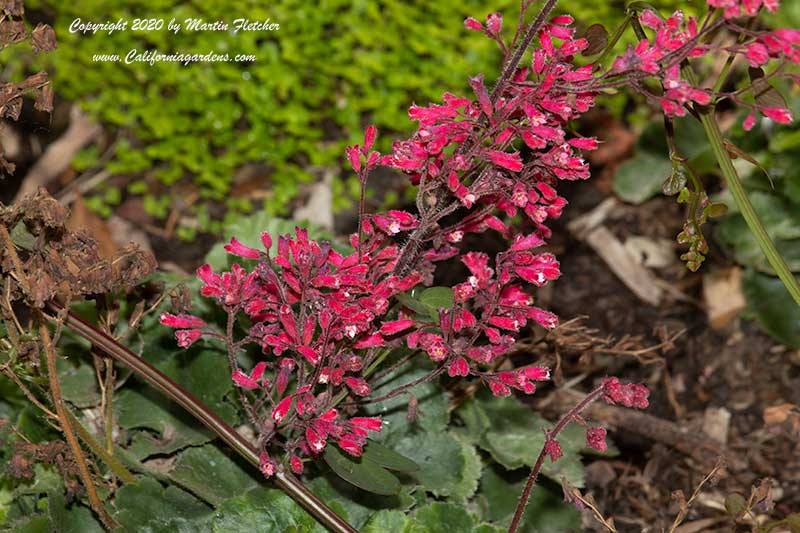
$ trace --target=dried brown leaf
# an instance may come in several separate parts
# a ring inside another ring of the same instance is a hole
[[[0,116],[9,118],[15,121],[17,121],[20,115],[22,108],[22,97],[19,95],[10,99],[5,102],[2,108],[2,113],[0,113]]]
[[[5,46],[23,41],[27,38],[28,34],[24,24],[21,20],[6,19],[0,22],[0,45]]]
[[[47,52],[54,50],[57,48],[56,34],[52,27],[48,25],[40,23],[36,27],[31,34],[31,45],[34,53]]]
[[[24,13],[24,9],[22,0],[3,0],[0,3],[0,9],[9,15],[14,16],[22,16]]]
[[[53,101],[54,95],[51,84],[49,83],[44,85],[41,90],[37,95],[34,105],[35,109],[40,111],[51,112],[53,111]]]

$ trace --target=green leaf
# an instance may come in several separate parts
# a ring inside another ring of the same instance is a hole
[[[666,155],[652,153],[647,150],[636,154],[633,158],[626,161],[618,168],[614,180],[614,192],[627,202],[640,204],[659,193],[666,178],[672,174],[672,163]]]
[[[125,429],[144,429],[148,431],[134,432],[129,450],[139,461],[154,454],[168,454],[192,445],[204,444],[213,438],[213,434],[202,426],[179,406],[144,383],[134,387],[126,388],[114,396],[114,406],[119,425]],[[166,355],[166,359],[156,364],[159,369],[190,392],[227,422],[235,422],[236,414],[234,406],[225,400],[224,396],[232,390],[231,379],[219,379],[230,374],[226,357],[219,351],[197,348]]]
[[[211,530],[220,533],[248,533],[253,532],[276,533],[293,532],[312,533],[324,533],[328,531],[288,496],[277,489],[256,488],[243,495],[229,499],[217,508],[211,521]]]
[[[732,493],[726,496],[724,504],[726,512],[734,517],[736,517],[740,513],[747,507],[747,503],[744,497],[737,493]]]
[[[307,486],[316,495],[327,504],[341,506],[345,511],[350,524],[358,530],[367,522],[372,515],[382,510],[392,510],[404,512],[411,508],[415,503],[414,498],[410,495],[408,486],[402,486],[400,492],[395,495],[387,496],[364,492],[331,472],[326,472],[326,475],[318,477],[310,481]],[[420,491],[424,495],[424,491]]]
[[[431,287],[426,289],[420,294],[419,299],[420,302],[427,307],[437,312],[441,309],[449,309],[453,306],[454,300],[454,293],[452,289],[447,287]]]
[[[459,415],[464,411],[465,430],[459,434],[468,434],[481,435],[477,442],[478,446],[490,453],[494,459],[508,469],[514,469],[534,464],[544,444],[544,429],[550,429],[552,424],[533,413],[530,408],[522,404],[515,397],[497,398],[482,394],[480,400],[473,399],[462,404],[458,411]],[[562,431],[558,438],[564,455],[556,463],[546,460],[542,470],[543,475],[559,481],[563,476],[573,485],[582,487],[584,482],[584,470],[579,454],[585,447],[585,436],[581,427],[570,425]]]
[[[364,448],[363,457],[389,470],[401,472],[414,472],[419,470],[419,466],[415,462],[400,454],[374,441],[370,440]]]
[[[207,444],[200,447],[190,447],[179,454],[173,468],[169,473],[169,478],[183,488],[191,492],[211,504],[218,505],[228,498],[233,494],[241,494],[259,486],[259,480],[251,475],[253,470],[230,457],[221,447],[215,444]]]
[[[800,348],[800,309],[794,301],[779,278],[748,270],[745,274],[743,281],[743,291],[747,301],[747,311],[767,333],[787,345]]]
[[[438,496],[446,496],[451,494],[456,485],[460,483],[465,476],[466,463],[461,444],[450,433],[423,431],[417,431],[391,443],[392,447],[398,452],[414,460],[420,468],[414,475],[415,479],[428,491]]]
[[[580,513],[571,505],[565,502],[559,486],[540,479],[532,491],[519,528],[519,533],[557,533],[580,530],[581,518]],[[526,482],[528,472],[509,472],[496,465],[483,470],[477,499],[482,519],[507,528],[516,509],[520,495]]]
[[[94,367],[86,362],[84,358],[71,358],[70,360],[60,359],[56,360],[57,369],[64,398],[80,409],[97,406],[101,400],[97,379]]]
[[[392,444],[398,435],[402,435],[411,430],[419,430],[427,432],[442,432],[446,427],[449,419],[448,402],[447,392],[439,385],[437,381],[420,384],[412,388],[409,393],[417,397],[419,416],[413,423],[409,423],[406,418],[408,410],[408,396],[402,394],[381,402],[377,402],[367,405],[364,410],[367,414],[372,416],[381,415],[384,422],[383,430],[372,438],[396,450],[400,451]],[[393,375],[375,389],[374,395],[378,397],[429,373],[431,368],[429,364],[421,362],[416,365],[409,366],[406,370]]]
[[[800,272],[800,206],[790,204],[773,194],[758,192],[751,192],[749,197],[766,230],[775,243],[777,249],[793,272]],[[717,227],[716,236],[725,245],[733,249],[736,261],[744,265],[753,267],[763,272],[774,273],[755,238],[740,213],[731,213],[722,220]]]
[[[61,533],[103,533],[105,530],[95,517],[90,509],[83,505],[77,503],[73,503],[68,506],[65,499],[64,493],[60,490],[54,490],[48,494],[48,513],[52,530]]]
[[[11,239],[15,246],[25,250],[33,250],[36,243],[36,237],[29,232],[26,225],[22,222],[18,222],[12,229],[10,233]]]
[[[53,526],[48,516],[36,516],[20,524],[16,524],[13,531],[17,533],[52,533],[53,529]]]
[[[725,215],[728,210],[727,205],[723,203],[715,202],[717,203],[711,203],[705,207],[705,211],[706,215],[710,218],[718,218]]]
[[[411,528],[407,531],[410,533],[443,533],[464,532],[471,532],[476,524],[475,517],[462,506],[448,503],[441,503],[437,502],[417,510],[414,521]]]
[[[588,46],[581,53],[582,56],[587,57],[600,53],[604,50],[608,43],[609,37],[609,33],[603,25],[604,24],[596,23],[588,27],[582,36],[588,41]]]
[[[395,297],[402,305],[415,312],[423,318],[429,318],[431,309],[418,300],[406,293],[398,293]]]
[[[139,532],[144,531],[175,531],[187,533],[201,529],[200,525],[210,517],[213,510],[189,494],[174,486],[163,487],[152,478],[143,477],[137,483],[125,485],[117,492],[114,503],[115,512],[113,517],[121,524],[121,531]]]
[[[347,456],[335,446],[327,446],[323,456],[325,461],[337,475],[355,486],[372,493],[383,495],[393,495],[398,493],[400,489],[400,484],[398,479],[386,469],[363,457],[356,458]]]
[[[475,446],[462,442],[462,449],[461,453],[464,463],[460,480],[452,488],[450,498],[457,502],[465,502],[474,495],[478,487],[478,482],[481,476],[483,465],[481,458]]]
[[[406,514],[400,511],[392,510],[381,510],[374,514],[367,523],[361,530],[361,533],[404,533],[410,524],[411,520]]]

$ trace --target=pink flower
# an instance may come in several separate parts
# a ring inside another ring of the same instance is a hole
[[[406,330],[414,325],[414,320],[408,319],[395,320],[397,321],[386,322],[381,326],[380,333],[385,336],[391,336],[402,331]]]
[[[750,113],[744,120],[742,125],[744,130],[746,131],[750,131],[755,126],[756,120],[756,114],[754,113]]]
[[[176,338],[178,342],[178,346],[185,348],[191,346],[195,342],[203,335],[203,331],[196,329],[192,329],[188,330],[182,330],[176,331]]]
[[[649,390],[642,385],[633,383],[623,384],[615,377],[611,377],[603,379],[602,384],[604,393],[603,398],[607,403],[614,404],[621,404],[627,407],[635,407],[643,409],[648,406],[648,402]]]
[[[262,453],[259,457],[260,466],[259,468],[262,473],[266,478],[270,478],[275,474],[277,467],[276,463],[271,459],[267,453]]]
[[[450,377],[463,376],[469,376],[469,366],[466,360],[462,357],[458,357],[452,361],[448,367],[448,374]]]
[[[303,473],[304,467],[302,460],[296,455],[292,455],[290,458],[290,465],[292,470],[295,474],[300,475]]]
[[[232,375],[232,380],[240,387],[252,390],[259,388],[259,382],[262,378],[267,364],[266,362],[258,362],[249,375],[245,374],[239,369],[235,370]]]
[[[298,346],[296,351],[308,360],[311,364],[316,366],[320,361],[320,357],[318,353],[310,347],[306,346]]]
[[[502,28],[502,23],[503,21],[502,14],[498,13],[490,13],[487,17],[486,21],[486,25],[488,30],[491,34],[498,35]]]
[[[549,456],[553,463],[563,455],[562,449],[556,439],[547,438],[547,439],[544,445],[544,450],[545,454]]]
[[[351,166],[353,168],[354,172],[359,173],[361,169],[361,156],[358,145],[351,145],[353,146],[348,146],[345,150]]]
[[[353,348],[360,349],[380,346],[384,346],[386,343],[382,336],[378,333],[375,333],[368,336],[361,338],[353,344]]]
[[[206,326],[206,323],[200,318],[190,315],[182,314],[177,316],[163,311],[159,318],[160,323],[168,327],[177,328],[202,328]]]
[[[225,251],[231,254],[248,259],[257,260],[260,258],[261,254],[259,251],[243,244],[234,237],[232,237],[229,244],[224,246]]]
[[[281,422],[287,415],[292,405],[295,396],[289,395],[281,400],[272,411],[272,417],[273,421],[277,424]]]
[[[465,28],[475,31],[483,31],[483,25],[478,21],[472,17],[468,17],[464,22]]]
[[[511,390],[509,387],[498,381],[489,381],[489,387],[493,395],[497,397],[505,397],[511,395]]]
[[[757,42],[751,44],[746,47],[745,57],[752,67],[758,67],[768,62],[769,60],[769,52],[766,46]]]
[[[764,108],[761,110],[764,115],[778,123],[787,124],[791,123],[793,118],[790,110],[785,108],[779,107],[770,107],[768,108]]]
[[[494,164],[502,167],[514,172],[521,170],[523,167],[519,152],[510,153],[494,150],[496,151],[489,151],[487,155]]]
[[[598,427],[587,428],[586,435],[586,442],[588,447],[604,453],[607,449],[606,438],[606,428]]]
[[[353,417],[348,422],[354,426],[361,428],[368,431],[376,432],[380,432],[382,428],[382,422],[381,417]]]
[[[262,232],[260,236],[262,243],[263,247],[264,245],[265,250],[269,251],[272,246],[273,241],[272,238],[268,232]]]
[[[326,439],[318,433],[320,432],[309,426],[306,430],[305,435],[307,443],[312,453],[317,454],[321,452],[325,448],[326,444]]]
[[[514,242],[510,248],[510,251],[524,251],[544,244],[544,240],[538,235],[533,233],[526,236],[518,235],[514,240]]]
[[[545,367],[535,367],[527,367],[521,370],[524,376],[528,379],[540,381],[550,380],[550,370]]]
[[[348,435],[336,441],[341,449],[352,455],[357,457],[362,455],[363,451],[363,443],[352,437],[356,437],[353,435]]]
[[[588,150],[596,150],[598,146],[598,142],[596,138],[589,138],[584,137],[580,138],[574,138],[569,140],[568,143],[572,146],[579,149]]]
[[[352,377],[348,377],[344,378],[345,384],[356,394],[360,396],[366,396],[370,394],[371,390],[370,386],[365,380],[361,378]]]
[[[377,128],[373,125],[369,125],[365,131],[364,144],[361,151],[365,154],[371,149],[375,139],[377,132]]]

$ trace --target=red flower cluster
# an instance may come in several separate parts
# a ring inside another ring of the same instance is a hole
[[[359,456],[370,432],[381,431],[381,418],[351,417],[336,406],[349,395],[351,405],[372,394],[370,373],[389,351],[402,345],[425,354],[438,366],[429,379],[445,371],[453,378],[474,376],[500,397],[517,390],[531,395],[537,382],[550,379],[547,368],[533,366],[498,372],[490,368],[513,347],[516,335],[531,322],[550,330],[557,325],[557,316],[534,305],[528,287],[539,287],[560,277],[559,262],[542,248],[550,236],[548,221],[559,217],[567,203],[556,191],[559,181],[588,179],[590,170],[580,151],[597,149],[597,139],[569,136],[569,124],[591,108],[601,90],[630,85],[659,103],[665,114],[683,116],[692,105],[706,106],[722,96],[740,102],[738,94],[715,94],[682,78],[681,63],[714,51],[701,40],[725,25],[746,35],[749,39],[725,50],[743,54],[753,67],[775,60],[799,62],[800,31],[754,32],[737,27],[731,18],[777,8],[777,0],[708,0],[709,5],[725,9],[725,17],[700,21],[677,12],[665,20],[651,10],[640,13],[639,22],[653,34],[615,60],[609,71],[596,64],[575,66],[573,57],[589,47],[588,39],[576,37],[572,16],[557,16],[517,33],[510,47],[502,41],[502,15],[492,12],[483,23],[469,17],[464,25],[498,42],[506,57],[502,76],[490,93],[481,74],[469,80],[473,94],[468,97],[444,93],[441,103],[409,107],[409,117],[419,125],[410,139],[394,142],[391,153],[382,155],[372,149],[377,133],[373,125],[367,128],[363,144],[347,147],[346,155],[363,188],[375,166],[384,165],[407,174],[418,188],[416,213],[396,210],[370,215],[361,210],[358,233],[350,238],[353,252],[342,256],[329,243],[310,240],[305,230],[297,229],[294,236],[279,236],[275,258],[269,255],[273,236],[262,234],[263,251],[231,239],[225,250],[257,264],[249,271],[235,263],[229,273],[215,274],[207,264],[198,270],[204,296],[215,299],[225,310],[230,322],[225,334],[215,332],[198,317],[162,314],[162,324],[176,328],[179,345],[187,347],[206,334],[226,341],[233,380],[242,393],[243,403],[263,434],[262,472],[269,476],[278,466],[266,452],[266,445],[282,447],[293,471],[302,472],[303,458],[317,456],[331,439],[347,453]],[[464,281],[453,286],[453,306],[425,315],[407,307],[399,295],[421,284],[432,285],[437,263],[457,258],[465,268]],[[609,377],[600,387],[604,400],[640,409],[647,406],[648,389]],[[466,236],[493,230],[507,245],[493,257],[464,247]],[[247,343],[259,345],[266,356],[248,371],[238,367],[237,351]],[[792,120],[788,109],[744,103],[780,123]],[[597,450],[606,449],[604,428],[589,428],[586,443]],[[242,339],[233,339],[233,325],[242,313],[250,324]],[[554,434],[547,437],[544,452],[554,460],[562,453]],[[665,90],[658,96],[647,93],[645,78],[658,80]],[[529,64],[520,65],[521,59],[533,36],[539,39]],[[744,127],[752,127],[756,115],[750,115]],[[523,223],[511,224],[520,213]]]

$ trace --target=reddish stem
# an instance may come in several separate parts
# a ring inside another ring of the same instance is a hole
[[[526,483],[517,506],[515,513],[508,530],[508,533],[515,533],[523,516],[525,508],[527,504],[534,484],[542,468],[545,456],[545,446],[543,445]],[[602,394],[604,390],[603,385],[600,385],[592,391],[580,402],[562,417],[553,429],[547,434],[545,443],[549,440],[554,440],[559,434],[574,417],[578,415],[590,404],[599,398]]]

